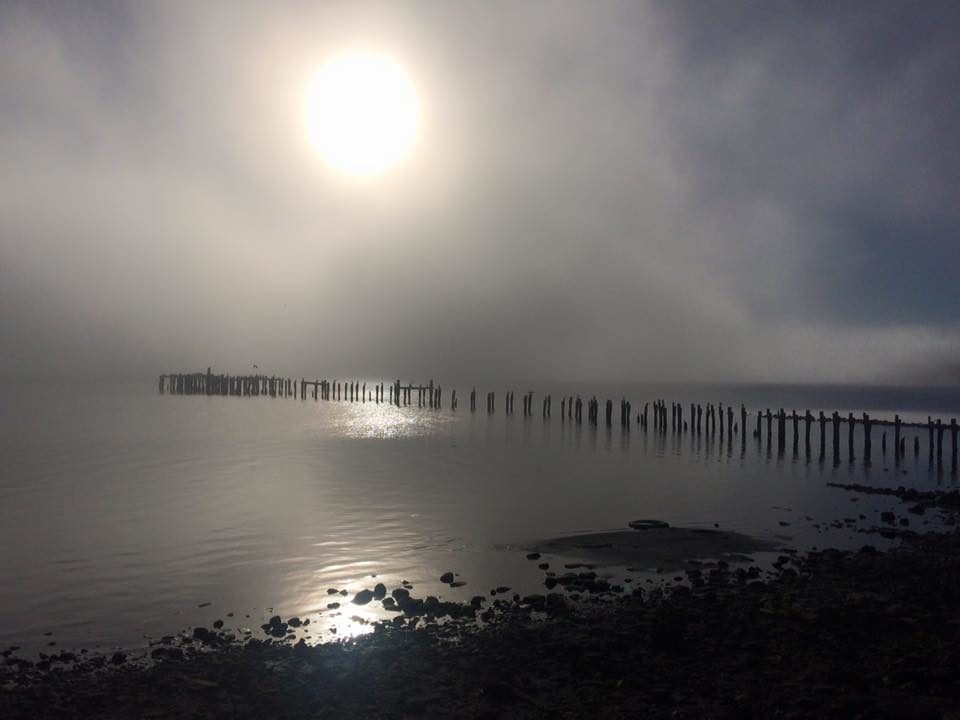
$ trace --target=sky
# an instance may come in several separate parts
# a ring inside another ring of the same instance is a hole
[[[808,382],[960,384],[960,4],[953,2],[422,2],[37,2],[0,2],[0,377],[140,377],[212,367],[235,374],[258,368],[288,375],[528,380]],[[357,50],[390,56],[406,70],[420,100],[420,126],[410,155],[381,176],[358,180],[328,167],[310,145],[303,107],[311,78],[328,59]]]

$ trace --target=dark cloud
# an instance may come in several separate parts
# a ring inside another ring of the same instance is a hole
[[[960,346],[956,269],[960,245],[950,234],[958,220],[958,14],[951,4],[690,3],[549,5],[448,3],[10,4],[0,15],[0,375],[150,373],[211,363],[235,370],[256,363],[290,373],[425,374],[459,378],[842,380],[950,379],[950,364]],[[406,165],[360,187],[326,170],[307,145],[300,108],[308,75],[331,53],[360,45],[393,54],[410,69],[425,104],[419,147]]]

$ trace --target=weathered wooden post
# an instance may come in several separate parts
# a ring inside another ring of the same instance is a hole
[[[778,454],[783,454],[785,449],[786,414],[784,409],[780,408],[778,412]]]
[[[813,416],[809,409],[807,409],[804,416],[805,426],[805,452],[808,458],[810,454],[810,433]]]
[[[868,414],[863,412],[864,438],[864,461],[865,465],[870,465],[872,461],[872,444],[871,435],[872,423]]]
[[[719,403],[717,408],[718,412],[717,413],[719,417],[719,431],[720,437],[722,440],[724,433],[724,413],[723,404]]]
[[[955,417],[950,419],[950,427],[952,443],[951,452],[951,472],[956,475],[957,469],[958,447],[958,425]]]
[[[942,456],[943,434],[943,427],[939,417],[936,421],[937,445],[937,463],[938,467],[942,466]]]
[[[854,437],[855,419],[852,412],[848,414],[848,459],[851,464],[854,460]]]
[[[899,414],[895,414],[894,423],[894,442],[895,464],[899,464],[900,457],[902,456],[901,442],[901,420]]]
[[[834,411],[832,415],[833,433],[833,455],[834,465],[838,465],[840,461],[840,433],[839,429],[840,421],[840,417],[838,412]]]

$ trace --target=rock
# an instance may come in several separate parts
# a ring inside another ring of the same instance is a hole
[[[328,588],[327,590],[327,594],[330,595],[338,594],[340,590],[333,588]]]
[[[299,627],[303,624],[301,620],[297,617],[291,617],[287,622],[288,625],[295,628]]]
[[[454,573],[448,571],[443,573],[440,577],[440,582],[447,584],[453,583],[455,578]]]
[[[452,588],[454,588],[461,587],[466,585],[466,581],[454,581],[448,584]]]
[[[279,615],[275,615],[269,619],[268,624],[275,627],[283,625],[282,619]]]
[[[368,604],[374,597],[374,592],[368,589],[364,589],[356,593],[356,594],[352,601],[355,604],[359,605],[363,605]]]
[[[497,593],[501,594],[509,592],[511,588],[507,586],[499,586],[495,589]]]
[[[382,600],[386,595],[387,589],[383,583],[377,583],[374,588],[373,592],[373,596],[375,600]]]
[[[403,601],[408,600],[410,596],[409,590],[402,588],[395,588],[391,593],[392,597],[399,603]]]
[[[193,629],[192,638],[205,644],[210,643],[213,637],[213,633],[205,627],[197,627]]]
[[[384,608],[388,610],[393,611],[397,610],[397,603],[393,597],[387,597],[382,600],[382,604]]]
[[[895,523],[895,516],[893,512],[889,511],[881,512],[880,517],[881,521],[891,524]]]
[[[538,552],[531,552],[526,555],[526,559],[531,560],[536,560],[540,558],[541,554]]]
[[[213,627],[218,630],[222,628],[224,624],[223,620],[219,619],[213,623]]]
[[[629,527],[636,530],[643,530],[668,528],[669,524],[663,521],[652,519],[640,519],[628,523]]]
[[[327,608],[330,609],[336,609],[340,607],[340,603],[338,602],[332,602],[327,604]]]
[[[474,607],[479,608],[485,601],[485,597],[477,595],[470,599],[470,604]]]
[[[118,652],[114,652],[110,659],[110,663],[114,665],[121,665],[125,663],[127,659],[126,653]]]

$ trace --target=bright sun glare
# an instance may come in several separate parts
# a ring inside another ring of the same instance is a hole
[[[402,68],[391,59],[373,54],[350,54],[331,60],[315,76],[310,87],[307,103],[307,126],[311,142],[324,160],[336,169],[355,176],[371,176],[384,172],[406,156],[411,151],[416,139],[418,120],[418,103],[412,82]]]

